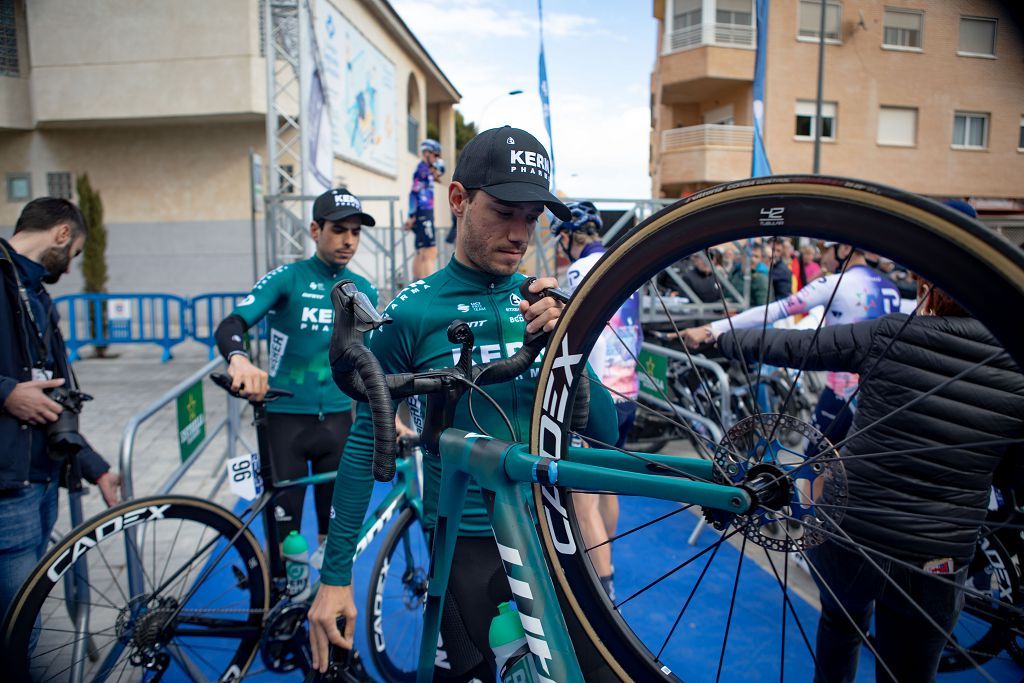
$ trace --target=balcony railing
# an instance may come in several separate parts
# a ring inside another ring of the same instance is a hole
[[[704,124],[666,130],[662,132],[662,138],[661,151],[664,153],[682,151],[705,147],[723,147],[752,150],[753,138],[753,128],[748,126]]]
[[[755,35],[753,26],[745,24],[719,23],[706,23],[679,29],[669,33],[665,42],[666,52],[673,52],[687,49],[703,45],[715,45],[729,47],[755,47]]]

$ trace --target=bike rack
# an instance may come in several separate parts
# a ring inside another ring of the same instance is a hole
[[[670,359],[682,361],[695,367],[707,370],[714,374],[719,383],[720,402],[719,409],[723,424],[727,428],[732,425],[733,417],[731,413],[729,400],[731,389],[728,375],[718,363],[699,356],[688,355],[680,351],[644,341],[642,345],[643,350],[656,355],[660,355]],[[692,413],[694,419],[704,425],[708,418]],[[714,427],[713,432],[717,432],[717,439],[722,439],[721,430],[712,422],[708,422]],[[674,410],[681,411],[688,415],[692,415],[678,406],[674,406]]]

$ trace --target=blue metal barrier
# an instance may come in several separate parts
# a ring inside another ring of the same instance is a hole
[[[189,333],[189,302],[182,297],[160,293],[133,293],[127,294],[84,293],[58,297],[54,302],[65,325],[65,340],[72,363],[80,357],[79,349],[86,345],[103,346],[125,343],[155,343],[163,348],[162,363],[171,358],[171,349],[186,339]]]
[[[218,292],[198,295],[190,300],[191,321],[190,332],[192,338],[209,347],[209,359],[213,359],[216,352],[216,342],[214,336],[217,325],[232,312],[239,302],[249,294],[248,292]],[[259,322],[258,331],[260,338],[264,337],[266,333],[266,318]]]

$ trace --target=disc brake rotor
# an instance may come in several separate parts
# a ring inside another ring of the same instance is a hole
[[[748,492],[755,503],[748,513],[737,514],[706,508],[704,514],[709,523],[720,531],[732,526],[738,529],[751,541],[767,549],[783,552],[801,551],[817,546],[827,539],[841,522],[847,499],[847,477],[838,452],[829,440],[809,423],[785,414],[762,414],[745,418],[736,423],[725,435],[714,451],[716,483],[739,486]],[[793,448],[788,445],[797,442],[807,444],[806,448]]]

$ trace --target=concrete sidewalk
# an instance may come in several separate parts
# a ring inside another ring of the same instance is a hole
[[[146,408],[177,384],[196,372],[208,363],[208,349],[190,341],[175,347],[173,360],[160,363],[161,349],[155,345],[117,345],[109,348],[111,358],[97,359],[89,346],[74,367],[82,390],[95,399],[85,404],[80,417],[81,432],[97,451],[118,471],[123,430],[132,416]],[[139,427],[134,444],[133,469],[134,498],[151,495],[157,492],[181,462],[175,401],[171,401]],[[223,487],[214,496],[210,493],[227,451],[226,427],[212,442],[181,481],[174,487],[173,492],[203,497],[230,507],[235,499]],[[228,396],[218,387],[207,378],[202,382],[207,436],[226,415]],[[89,486],[90,491],[83,499],[85,518],[90,517],[105,507],[96,487]],[[246,407],[241,420],[241,432],[248,447],[255,448],[255,435],[251,423],[251,411]],[[70,529],[65,496],[62,491],[60,516],[55,532],[61,536]],[[249,450],[239,445],[238,454]]]

